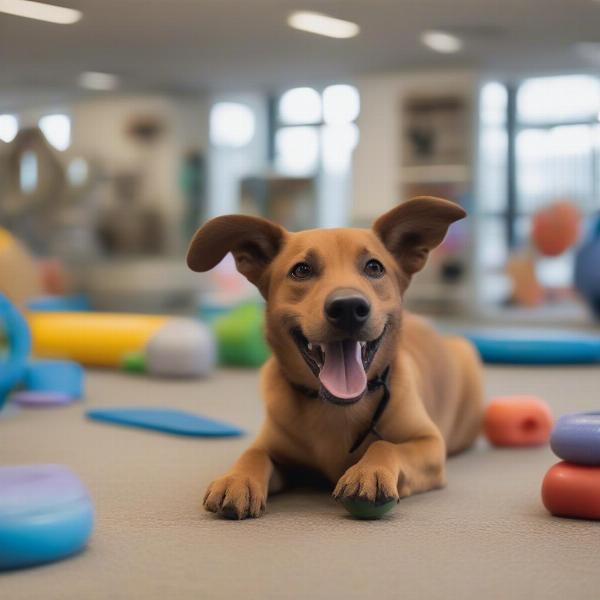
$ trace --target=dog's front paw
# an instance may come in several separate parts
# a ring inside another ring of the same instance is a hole
[[[358,463],[347,470],[338,482],[333,493],[333,497],[337,500],[360,498],[373,503],[383,503],[399,499],[398,488],[398,480],[390,470],[383,467],[362,465]]]
[[[259,517],[266,509],[266,493],[262,485],[246,475],[240,474],[228,474],[212,482],[209,486],[205,495],[203,504],[207,511],[215,513],[229,519],[242,519]]]

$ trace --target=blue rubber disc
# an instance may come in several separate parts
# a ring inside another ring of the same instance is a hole
[[[61,559],[80,551],[85,547],[93,527],[93,509],[87,490],[75,474],[66,467],[59,465],[0,466],[0,569],[4,570],[31,566]]]
[[[208,437],[237,436],[243,433],[241,429],[229,424],[199,416],[193,413],[174,409],[140,408],[113,408],[111,409],[96,409],[87,411],[86,415],[90,419],[128,426],[150,429],[173,434]]]
[[[562,364],[591,364],[600,363],[600,335],[594,335],[577,332],[566,332],[562,331],[552,332],[528,331],[511,332],[501,331],[485,331],[481,332],[471,332],[464,334],[477,348],[485,363],[509,364],[555,365]]]

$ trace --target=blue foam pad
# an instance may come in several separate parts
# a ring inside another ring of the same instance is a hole
[[[0,570],[20,568],[62,559],[79,551],[85,546],[93,527],[93,508],[86,489],[76,475],[67,468],[59,465],[28,465],[20,466],[0,467],[0,553]]]
[[[243,434],[243,430],[232,425],[203,417],[188,412],[172,409],[142,408],[116,408],[112,409],[94,409],[86,412],[87,417],[91,419],[128,426],[150,429],[168,433],[190,436],[212,437],[237,436]]]
[[[25,372],[23,382],[26,389],[30,391],[41,392],[52,392],[65,394],[75,398],[81,398],[84,393],[84,371],[82,366],[76,362],[65,360],[55,360],[45,359],[33,361],[29,363]]]
[[[546,365],[569,364],[589,364],[600,363],[600,335],[593,335],[577,332],[558,331],[554,332],[526,331],[513,332],[501,331],[468,332],[465,335],[477,348],[484,362],[500,364],[529,364]]]

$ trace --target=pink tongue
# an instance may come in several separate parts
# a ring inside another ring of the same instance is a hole
[[[361,355],[361,348],[359,343],[351,340],[326,344],[324,350],[324,363],[319,376],[320,381],[329,392],[334,396],[341,399],[351,399],[361,395],[367,387],[367,377],[363,365]]]

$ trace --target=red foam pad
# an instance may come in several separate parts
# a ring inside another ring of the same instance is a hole
[[[579,465],[566,462],[559,462],[549,469],[544,478],[542,485],[542,500],[547,510],[555,516],[600,520],[600,467]]]
[[[489,442],[496,446],[507,446],[518,447],[542,445],[548,442],[553,426],[553,417],[550,409],[544,401],[534,396],[507,396],[493,399],[487,407],[484,416],[484,431]]]

